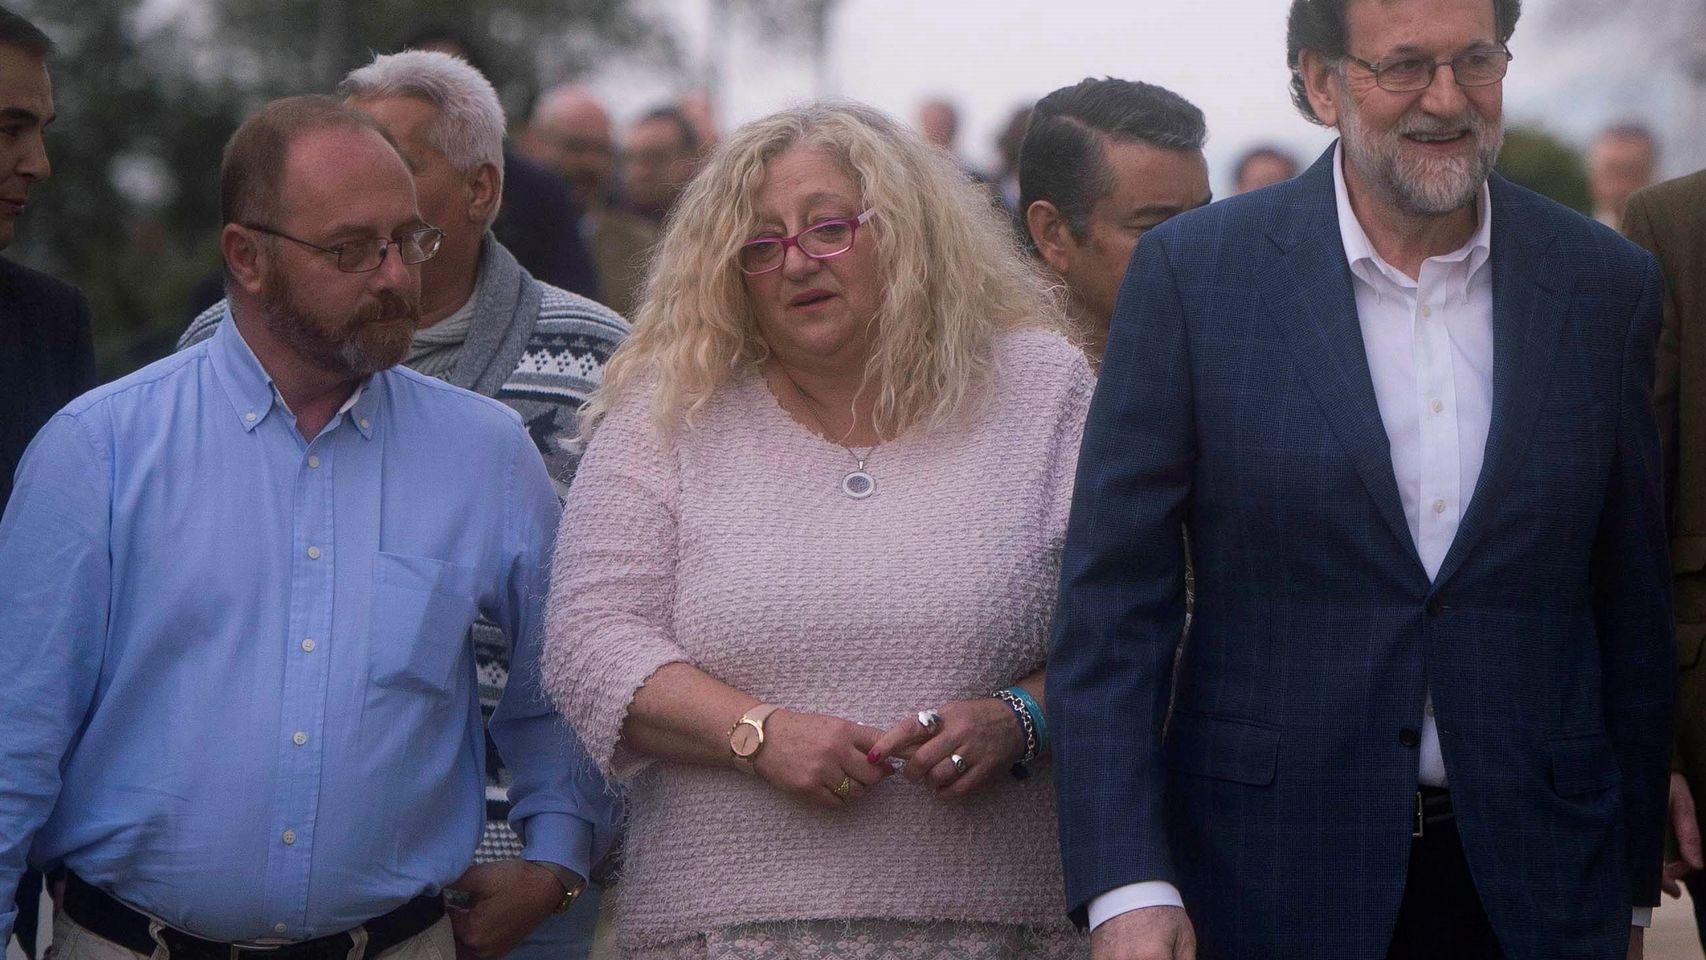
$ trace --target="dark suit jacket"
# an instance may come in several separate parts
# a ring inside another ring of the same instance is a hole
[[[558,176],[520,156],[505,145],[505,176],[500,213],[491,230],[532,276],[544,283],[599,301],[598,274],[580,231],[580,213],[569,198],[566,186]]]
[[[1657,256],[1668,282],[1663,328],[1659,337],[1655,397],[1664,461],[1670,521],[1680,682],[1677,730],[1677,758],[1698,799],[1706,795],[1706,670],[1699,668],[1706,635],[1706,170],[1638,192],[1628,203],[1623,223],[1628,237]]]
[[[1498,177],[1492,181],[1493,409],[1484,467],[1454,543],[1430,584],[1406,525],[1359,327],[1351,277],[1337,225],[1330,152],[1301,178],[1181,216],[1143,237],[1120,292],[1107,355],[1083,440],[1048,679],[1068,901],[1079,912],[1097,895],[1133,881],[1169,880],[1181,889],[1207,959],[1308,960],[1385,957],[1407,874],[1418,769],[1416,733],[1430,689],[1465,852],[1489,918],[1511,960],[1623,957],[1632,904],[1657,904],[1675,677],[1658,442],[1649,400],[1663,284],[1651,257],[1599,225]],[[1197,587],[1193,633],[1173,669],[1184,613],[1182,529],[1188,529]],[[1160,736],[1175,685],[1171,728]]]
[[[77,396],[95,386],[90,313],[86,299],[74,287],[0,257],[0,505],[8,502],[16,469],[29,442],[51,416]]]

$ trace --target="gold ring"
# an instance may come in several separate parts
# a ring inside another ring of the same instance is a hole
[[[836,796],[845,798],[850,791],[852,782],[850,776],[844,775],[840,782],[832,791]]]

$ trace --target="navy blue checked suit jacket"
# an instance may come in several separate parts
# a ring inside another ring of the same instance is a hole
[[[1048,676],[1067,899],[1080,923],[1091,898],[1133,881],[1166,880],[1180,888],[1206,960],[1384,958],[1406,881],[1419,759],[1414,736],[1430,689],[1465,852],[1492,925],[1511,960],[1623,957],[1633,905],[1657,904],[1676,673],[1658,439],[1649,404],[1663,281],[1652,258],[1603,227],[1498,177],[1491,180],[1494,329],[1493,411],[1483,470],[1455,540],[1430,584],[1403,516],[1337,224],[1330,151],[1299,179],[1178,217],[1142,239],[1119,294],[1106,359],[1083,439]],[[1196,621],[1176,665],[1187,535],[1196,575]]]

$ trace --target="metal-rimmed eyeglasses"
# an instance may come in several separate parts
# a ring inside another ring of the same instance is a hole
[[[349,241],[328,247],[316,244],[263,225],[252,223],[242,223],[245,228],[261,233],[289,240],[309,248],[335,257],[337,269],[347,273],[371,272],[382,266],[391,248],[396,247],[402,262],[407,265],[416,265],[431,259],[439,250],[445,233],[437,227],[426,226],[415,229],[397,238],[372,238]]]
[[[797,247],[803,255],[815,260],[825,260],[844,254],[854,246],[858,227],[868,222],[875,212],[873,207],[853,218],[839,218],[820,221],[791,236],[783,237],[767,237],[749,241],[740,247],[737,254],[737,265],[744,274],[751,276],[767,274],[783,267],[788,247]]]
[[[1437,69],[1442,66],[1451,66],[1453,79],[1461,87],[1481,87],[1500,82],[1506,75],[1513,55],[1505,44],[1494,47],[1479,47],[1465,51],[1447,60],[1412,57],[1389,58],[1374,64],[1346,53],[1346,59],[1370,71],[1379,87],[1389,92],[1403,93],[1421,91],[1431,86]]]

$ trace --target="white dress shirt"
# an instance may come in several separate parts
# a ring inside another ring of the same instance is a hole
[[[1477,196],[1478,222],[1474,235],[1456,251],[1425,260],[1416,279],[1406,275],[1379,256],[1353,211],[1344,182],[1342,147],[1335,151],[1334,166],[1338,227],[1351,272],[1360,328],[1403,510],[1421,561],[1430,579],[1436,576],[1472,498],[1483,463],[1493,403],[1493,315],[1490,192],[1484,183]],[[1093,899],[1088,909],[1091,928],[1116,915],[1143,907],[1183,905],[1177,890],[1169,883],[1152,881],[1122,886]],[[1430,696],[1421,716],[1418,784],[1439,787],[1448,785]],[[1648,926],[1652,911],[1636,909],[1634,925]]]

